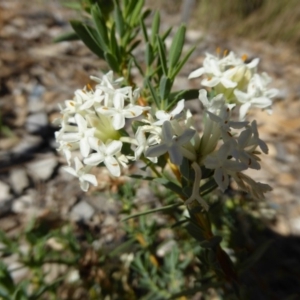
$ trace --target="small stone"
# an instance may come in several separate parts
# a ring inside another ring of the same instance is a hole
[[[53,173],[54,170],[58,163],[57,158],[53,155],[50,156],[48,155],[42,159],[29,163],[26,166],[30,175],[35,179],[40,180],[46,180],[50,178]]]
[[[23,139],[12,149],[12,153],[15,154],[20,154],[26,152],[31,149],[38,147],[42,142],[42,138],[39,136],[29,135],[25,135]]]
[[[14,200],[13,204],[12,205],[12,211],[16,213],[23,213],[27,211],[32,206],[34,201],[33,200],[33,195],[27,194],[26,194]]]
[[[18,194],[20,194],[25,188],[29,186],[29,180],[27,176],[26,172],[24,168],[15,168],[11,170],[10,175],[10,180],[13,190]]]
[[[45,88],[41,85],[36,85],[33,89],[28,99],[28,112],[31,113],[36,113],[42,111],[45,107],[45,105],[42,99],[42,96],[45,90]]]
[[[48,125],[48,118],[46,113],[44,112],[38,112],[28,116],[26,122],[26,128],[29,133],[33,133]]]
[[[11,197],[10,190],[10,186],[5,183],[1,181],[0,182],[0,203],[3,202],[4,202],[10,198]]]
[[[95,212],[94,208],[85,201],[81,201],[73,207],[71,211],[71,218],[72,216],[75,220],[79,220],[81,219],[86,220],[90,220],[92,216],[93,216]]]

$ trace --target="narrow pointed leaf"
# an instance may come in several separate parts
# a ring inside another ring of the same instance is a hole
[[[175,208],[183,205],[183,203],[177,203],[166,206],[149,210],[139,213],[128,216],[121,220],[122,221],[126,221],[130,219],[142,216],[156,212],[159,212],[171,210]]]
[[[183,25],[181,25],[179,29],[177,31],[173,39],[170,49],[169,58],[170,68],[170,72],[174,69],[178,62],[181,55],[184,43],[185,37],[186,27]]]
[[[122,37],[125,31],[125,25],[121,9],[118,1],[114,1],[115,8],[114,10],[114,14],[116,25],[117,31],[120,37]]]
[[[79,21],[72,20],[74,21],[70,21],[70,23],[72,27],[78,36],[89,49],[100,58],[104,58],[104,54],[102,49],[101,49],[94,36],[96,33],[95,29],[93,29],[93,28],[83,24]]]
[[[160,107],[160,100],[149,79],[147,77],[146,80],[145,79],[147,85],[148,85],[151,95],[157,107]]]
[[[143,35],[145,42],[148,42],[149,40],[146,26],[143,19],[142,18],[140,22],[141,26]]]
[[[79,38],[77,34],[78,33],[71,31],[73,32],[68,32],[60,35],[53,39],[53,42],[56,43],[66,41],[71,41],[78,40]]]
[[[91,12],[94,24],[95,24],[97,32],[98,32],[98,39],[101,45],[101,48],[105,51],[109,50],[108,49],[109,42],[108,33],[108,29],[106,25],[100,10],[99,6],[97,4],[92,7]]]
[[[156,182],[160,183],[160,184],[169,189],[177,194],[181,196],[185,196],[183,194],[182,187],[181,187],[173,182],[168,180],[164,178],[156,178],[152,181]]]
[[[114,53],[118,61],[120,61],[122,59],[120,53],[119,47],[116,38],[115,24],[114,23],[111,29],[110,36],[110,45],[111,53]]]
[[[195,46],[193,47],[189,50],[185,56],[177,65],[174,69],[170,77],[172,79],[174,79],[180,71],[187,61],[195,49],[196,48]]]
[[[166,41],[165,40],[169,35],[172,30],[172,27],[169,27],[161,36],[162,41]]]
[[[104,55],[105,59],[111,68],[114,72],[118,73],[120,72],[119,65],[115,56],[108,52],[104,53]]]
[[[167,77],[166,76],[162,76],[160,82],[160,96],[162,100],[165,100],[169,96],[172,85],[172,84],[171,80]]]
[[[152,45],[148,42],[146,43],[145,58],[147,67],[150,67],[154,59],[153,49]]]
[[[158,11],[157,11],[154,16],[153,20],[152,20],[151,37],[151,44],[154,46],[155,45],[156,37],[159,32],[160,22],[160,15]]]
[[[167,61],[165,47],[163,42],[159,36],[157,34],[157,38],[159,54],[160,61],[164,75],[167,76],[168,72],[167,67]]]
[[[144,0],[138,0],[136,4],[130,17],[130,25],[133,26],[138,23],[142,8],[144,5]]]

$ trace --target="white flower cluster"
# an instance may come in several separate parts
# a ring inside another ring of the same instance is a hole
[[[207,53],[202,67],[194,71],[190,74],[189,78],[195,78],[204,75],[204,77],[201,83],[204,87],[213,88],[215,95],[222,94],[228,103],[240,103],[240,120],[244,120],[247,112],[251,106],[263,109],[267,109],[270,114],[271,112],[272,98],[276,96],[278,90],[274,89],[266,89],[271,80],[267,73],[257,74],[257,66],[259,62],[258,58],[253,59],[251,62],[245,64],[246,56],[239,58],[231,51],[229,54],[221,58]]]
[[[140,159],[146,162],[156,163],[158,157],[162,156],[171,163],[179,167],[182,163],[184,157],[188,159],[195,172],[195,177],[192,193],[185,203],[196,200],[208,210],[207,203],[200,197],[202,174],[203,168],[212,169],[214,180],[222,191],[227,189],[230,177],[234,178],[240,188],[250,193],[256,198],[263,198],[265,192],[271,189],[268,185],[259,183],[242,173],[249,168],[260,169],[259,158],[260,151],[267,153],[268,149],[266,144],[259,138],[256,122],[236,121],[232,120],[231,113],[235,104],[229,104],[228,95],[233,94],[244,105],[243,112],[251,106],[269,107],[271,103],[270,97],[275,94],[265,89],[269,79],[264,75],[260,76],[254,72],[258,59],[246,65],[241,59],[237,59],[232,52],[221,60],[209,54],[204,62],[204,67],[193,72],[189,77],[194,77],[206,74],[207,78],[203,79],[202,84],[216,90],[222,88],[224,92],[209,100],[206,90],[200,89],[199,98],[205,108],[206,117],[202,134],[196,132],[193,118],[190,112],[184,109],[185,100],[178,101],[176,106],[170,112],[135,104],[139,97],[139,90],[133,90],[130,86],[121,87],[122,79],[114,81],[112,71],[101,78],[91,77],[97,83],[94,89],[89,87],[76,91],[74,99],[65,101],[65,105],[61,109],[62,117],[59,121],[61,128],[56,134],[56,139],[59,144],[59,150],[64,152],[69,166],[65,167],[66,171],[79,178],[82,190],[87,191],[90,184],[97,185],[96,177],[89,173],[92,167],[103,163],[113,176],[121,176],[121,168],[126,168],[129,163]],[[139,118],[138,126],[132,134],[126,125],[125,119]],[[247,92],[243,91],[242,86],[247,86]]]

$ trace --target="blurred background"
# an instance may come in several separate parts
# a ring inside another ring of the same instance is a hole
[[[60,299],[94,299],[87,292],[95,281],[102,287],[112,289],[110,279],[116,268],[110,260],[112,266],[108,271],[98,259],[98,250],[110,251],[128,239],[120,221],[120,213],[126,214],[131,208],[138,209],[160,206],[167,195],[148,184],[132,182],[125,176],[114,180],[101,167],[96,173],[100,186],[91,190],[86,194],[81,191],[76,179],[63,172],[64,159],[56,150],[53,121],[59,116],[58,104],[73,97],[74,91],[87,85],[90,75],[99,75],[108,68],[79,41],[53,43],[54,39],[71,30],[68,20],[83,17],[76,9],[79,3],[68,1],[32,1],[0,0],[0,211],[0,245],[10,245],[10,250],[2,254],[1,270],[8,270],[14,282],[8,281],[3,285],[15,290],[24,279],[37,277],[36,281],[50,292],[44,299],[55,299],[59,290]],[[270,253],[265,266],[260,269],[269,280],[265,285],[280,298],[257,298],[262,299],[285,299],[291,295],[299,296],[300,214],[300,83],[300,2],[296,0],[229,0],[225,1],[211,0],[162,1],[148,0],[145,6],[161,11],[162,30],[172,26],[176,28],[183,20],[188,26],[186,41],[187,48],[195,44],[197,48],[176,81],[176,88],[199,88],[200,80],[187,81],[188,74],[201,65],[206,52],[214,53],[218,47],[224,50],[232,50],[241,56],[246,54],[249,59],[260,57],[259,72],[265,71],[273,78],[272,87],[279,89],[272,116],[255,109],[249,117],[259,123],[261,137],[267,142],[270,150],[262,162],[262,170],[250,174],[257,180],[270,184],[274,189],[267,197],[267,206],[259,207],[254,211],[254,217],[259,218],[267,229],[267,234],[276,238],[276,253]],[[29,249],[36,265],[27,262],[25,269],[20,261],[19,249],[28,254]],[[159,228],[159,244],[169,239],[175,234],[170,230]],[[199,100],[188,103],[196,119],[201,110]],[[87,282],[79,288],[69,284],[86,275]],[[267,270],[273,262],[279,276],[272,277]],[[58,257],[62,252],[71,259],[68,263],[59,261]],[[124,267],[115,277],[129,276],[128,268]],[[166,224],[169,219],[159,215],[157,223]],[[56,281],[63,274],[68,276],[68,285],[63,279]],[[53,256],[48,262],[46,252],[53,252]],[[139,246],[143,245],[143,238],[139,238]],[[42,294],[41,290],[36,299],[42,299]],[[103,0],[103,6],[110,1]],[[130,258],[124,257],[124,263]]]

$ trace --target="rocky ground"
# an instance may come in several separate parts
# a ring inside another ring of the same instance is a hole
[[[81,42],[66,42],[54,44],[52,39],[69,30],[68,20],[74,13],[60,6],[59,2],[52,1],[48,3],[37,2],[34,6],[21,1],[0,1],[0,108],[4,133],[0,137],[0,228],[10,233],[16,230],[33,214],[43,217],[58,215],[75,219],[89,219],[97,217],[95,221],[111,229],[115,220],[104,217],[116,210],[114,202],[106,199],[83,194],[80,190],[77,180],[63,172],[64,158],[57,153],[53,135],[56,128],[51,124],[58,115],[58,104],[72,97],[75,89],[83,87],[89,80],[89,74],[97,75],[105,65],[86,49]],[[262,171],[252,173],[255,178],[272,186],[274,190],[266,198],[277,213],[279,219],[272,229],[279,234],[285,236],[300,234],[300,165],[299,161],[300,147],[300,84],[300,53],[284,44],[271,45],[263,41],[252,41],[234,38],[228,39],[201,32],[194,26],[187,31],[187,45],[198,44],[197,49],[177,80],[177,88],[199,88],[199,80],[187,81],[188,74],[202,63],[205,52],[214,52],[217,47],[233,50],[241,55],[246,53],[250,57],[260,57],[260,71],[266,71],[274,79],[272,86],[278,88],[280,92],[274,104],[273,114],[269,116],[264,112],[254,111],[251,117],[257,119],[262,137],[269,145],[270,153],[262,159]],[[126,179],[112,180],[103,169],[98,175],[103,183],[99,190],[115,189]],[[177,25],[181,16],[162,11],[164,25]],[[197,100],[189,104],[195,113],[200,112],[200,105]],[[148,191],[141,187],[140,195],[144,196]],[[114,238],[108,234],[105,239]]]

